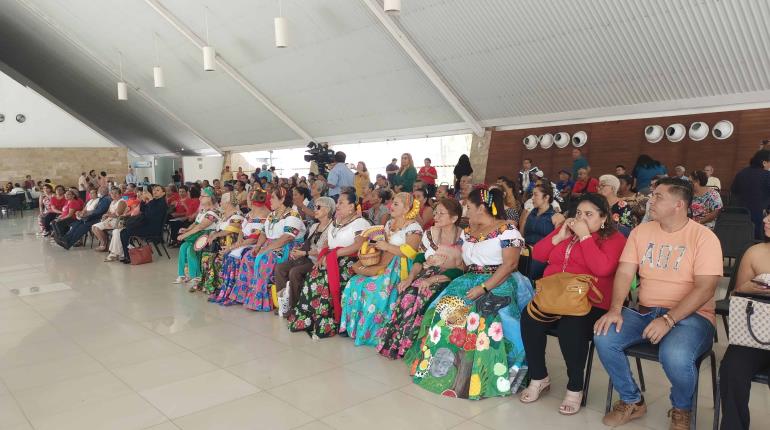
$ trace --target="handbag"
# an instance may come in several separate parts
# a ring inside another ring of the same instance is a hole
[[[132,237],[129,239],[129,243],[133,244],[133,247],[128,249],[131,265],[139,265],[148,263],[152,262],[152,257],[153,253],[152,248],[149,243],[146,242],[137,237]]]
[[[755,295],[740,293],[736,293],[730,298],[729,311],[729,325],[730,331],[729,344],[765,350],[770,350],[770,296]]]
[[[573,240],[566,249],[562,272],[553,274],[542,278],[536,282],[535,295],[527,306],[527,313],[535,320],[546,323],[555,322],[563,316],[583,316],[589,313],[593,305],[600,303],[603,299],[603,295],[596,285],[597,277],[586,274],[573,274],[565,271],[572,248],[577,241]],[[594,297],[589,296],[590,291]]]

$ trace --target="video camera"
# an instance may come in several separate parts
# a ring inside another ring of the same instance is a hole
[[[303,155],[306,162],[316,162],[320,174],[326,177],[328,172],[327,168],[328,164],[334,161],[334,151],[329,149],[327,143],[317,143],[312,141],[307,144],[307,155]]]

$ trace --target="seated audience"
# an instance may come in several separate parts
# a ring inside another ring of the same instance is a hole
[[[444,198],[438,202],[435,213],[435,225],[424,231],[419,250],[408,276],[397,284],[396,288],[398,293],[391,319],[375,334],[378,340],[377,351],[386,358],[397,359],[402,358],[408,349],[413,345],[422,322],[423,310],[448,284],[452,280],[462,275],[462,262],[460,236],[462,232],[458,225],[462,210],[457,200]]]
[[[43,187],[43,192],[40,197],[39,206],[41,210],[39,218],[40,235],[44,237],[50,236],[52,229],[51,224],[62,211],[64,200],[64,188],[60,186],[56,186],[56,193],[54,193],[54,188],[49,184],[45,184]]]
[[[179,200],[174,211],[171,214],[171,218],[168,223],[170,234],[171,246],[176,247],[181,245],[177,239],[180,230],[192,224],[197,214],[200,203],[200,190],[197,186],[189,187],[184,185],[179,187]]]
[[[470,225],[462,234],[462,256],[467,268],[465,274],[453,280],[433,302],[424,315],[417,339],[404,357],[416,384],[429,391],[449,397],[473,399],[511,395],[526,377],[524,352],[519,321],[521,313],[533,294],[530,282],[517,272],[518,257],[525,242],[515,227],[505,221],[503,211],[496,209],[504,206],[502,190],[478,188],[470,193],[466,202]]]
[[[329,226],[326,247],[320,249],[316,262],[305,280],[297,298],[297,302],[288,313],[289,329],[294,332],[304,331],[314,338],[324,338],[333,336],[338,332],[341,315],[341,292],[354,273],[352,268],[357,259],[357,254],[365,238],[360,234],[370,227],[369,223],[356,212],[357,197],[352,190],[345,190],[340,194],[336,205],[334,222]]]
[[[612,175],[602,175],[599,179],[600,184],[597,192],[606,198],[610,207],[611,214],[609,222],[617,224],[618,230],[626,237],[636,225],[636,220],[633,213],[632,207],[624,200],[618,197],[617,192],[620,187],[620,180],[616,177]]]
[[[564,169],[563,169],[558,172],[559,177],[559,181],[556,182],[556,190],[561,196],[563,200],[566,200],[570,197],[575,184],[574,180],[572,180],[571,173]]]
[[[374,225],[384,225],[390,217],[390,213],[389,206],[391,205],[393,198],[392,192],[386,189],[382,189],[376,192],[376,199],[373,195],[370,208],[366,214],[366,218]]]
[[[89,190],[93,198],[89,201],[84,209],[76,214],[77,221],[72,224],[70,229],[64,237],[58,238],[56,242],[65,249],[69,249],[86,235],[93,225],[99,222],[109,208],[111,200],[106,187],[100,187],[97,191]]]
[[[224,248],[233,244],[240,234],[245,218],[237,204],[237,196],[233,193],[224,193],[221,197],[221,216],[215,230],[209,232],[206,246],[201,252],[201,280],[189,292],[203,291],[210,295],[219,289],[221,279],[219,275],[222,265],[222,256],[220,252]]]
[[[578,169],[577,178],[572,190],[572,196],[576,197],[584,193],[596,193],[598,190],[599,181],[595,178],[589,176],[590,168],[588,167],[585,167]]]
[[[418,222],[423,229],[429,229],[434,223],[434,211],[429,201],[427,188],[415,188],[412,194],[415,200],[419,203],[420,207],[419,213],[415,220]]]
[[[721,191],[721,182],[718,178],[714,176],[714,167],[711,165],[706,165],[703,170],[707,174],[708,178],[706,186],[713,188],[717,191]]]
[[[749,397],[752,384],[751,380],[754,375],[762,371],[770,371],[770,350],[765,350],[735,345],[729,345],[722,360],[720,368],[720,388],[723,414],[720,429],[725,430],[746,430],[750,429]],[[740,266],[737,271],[736,292],[764,296],[770,296],[770,212],[763,218],[763,232],[765,236],[765,243],[755,245],[748,249],[743,256]]]
[[[181,229],[177,241],[181,243],[178,259],[177,276],[173,283],[178,284],[190,282],[192,283],[190,290],[193,291],[197,290],[201,275],[200,264],[201,252],[195,250],[194,245],[195,241],[201,236],[206,235],[215,229],[220,221],[221,215],[216,203],[213,188],[207,187],[202,190],[199,208],[194,220],[190,226]],[[187,268],[187,275],[185,272]]]
[[[80,200],[77,192],[70,189],[64,193],[65,203],[61,210],[61,212],[51,224],[53,230],[54,238],[59,240],[68,232],[70,227],[76,220],[75,214],[84,208],[84,202]]]
[[[705,172],[700,170],[691,172],[690,177],[693,187],[693,199],[690,208],[692,217],[695,221],[708,227],[713,230],[718,216],[723,206],[721,197],[717,190],[707,185],[708,178]]]
[[[597,278],[596,286],[601,295],[597,296],[590,292],[588,296],[593,308],[584,316],[562,316],[554,322],[539,321],[526,312],[521,317],[522,334],[531,380],[528,388],[522,392],[520,399],[524,404],[537,401],[542,392],[550,388],[550,380],[545,361],[545,354],[548,330],[556,330],[562,354],[567,367],[567,391],[559,410],[562,415],[573,415],[579,411],[583,395],[584,372],[589,345],[592,339],[594,323],[609,309],[612,296],[612,285],[619,258],[627,239],[616,230],[609,204],[603,196],[589,193],[579,197],[570,216],[561,226],[535,245],[533,251],[533,259],[548,262],[544,272],[545,277],[563,272],[577,275],[586,274]]]
[[[141,238],[152,237],[161,237],[163,226],[167,212],[167,207],[165,197],[165,191],[162,186],[156,184],[149,186],[150,190],[145,190],[140,197],[140,209],[141,217],[134,223],[126,225],[119,233],[119,239],[122,247],[123,263],[130,264],[130,257],[128,251],[129,239],[133,237]]]
[[[508,178],[503,176],[498,178],[497,185],[504,193],[505,215],[505,219],[518,227],[520,220],[523,209],[523,207],[519,199],[519,192],[516,183]]]
[[[658,183],[651,197],[650,211],[653,221],[640,225],[631,232],[622,254],[615,278],[609,311],[596,322],[594,340],[599,357],[620,397],[603,420],[604,425],[615,427],[641,417],[646,413],[647,406],[638,386],[634,381],[624,349],[630,345],[646,342],[659,346],[659,359],[665,373],[672,385],[670,396],[672,408],[669,412],[672,429],[687,429],[690,425],[692,402],[698,370],[695,365],[697,358],[711,349],[715,328],[714,293],[723,271],[722,253],[719,241],[711,230],[688,218],[688,211],[692,198],[692,184],[677,178],[662,178]],[[638,311],[622,307],[637,272],[640,279]]]
[[[127,210],[127,203],[121,198],[119,188],[113,187],[110,191],[109,196],[111,200],[107,212],[102,216],[101,221],[93,225],[91,230],[99,242],[99,245],[96,249],[97,252],[104,252],[108,250],[107,246],[108,242],[106,231],[113,230],[118,227],[118,219],[125,214]]]
[[[553,190],[550,185],[541,183],[533,188],[532,199],[533,209],[529,211],[525,210],[520,226],[524,235],[525,243],[530,244],[532,246],[538,243],[554,231],[555,226],[564,219],[562,216],[554,212],[552,205]],[[539,279],[545,269],[545,261],[539,261],[531,257],[529,273],[524,273],[532,279]]]
[[[637,192],[644,194],[648,194],[652,180],[657,176],[665,176],[667,173],[667,169],[659,161],[652,159],[649,155],[641,154],[638,158],[632,171],[632,175],[635,180],[635,188]]]

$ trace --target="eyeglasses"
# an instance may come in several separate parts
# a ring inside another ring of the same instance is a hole
[[[442,211],[434,211],[434,217],[438,215],[448,215],[448,212]]]

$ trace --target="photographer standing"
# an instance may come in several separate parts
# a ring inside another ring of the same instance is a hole
[[[346,155],[343,151],[337,151],[334,156],[334,166],[330,171],[328,176],[329,196],[337,202],[340,192],[347,187],[353,188],[354,186],[355,174],[345,165]]]

